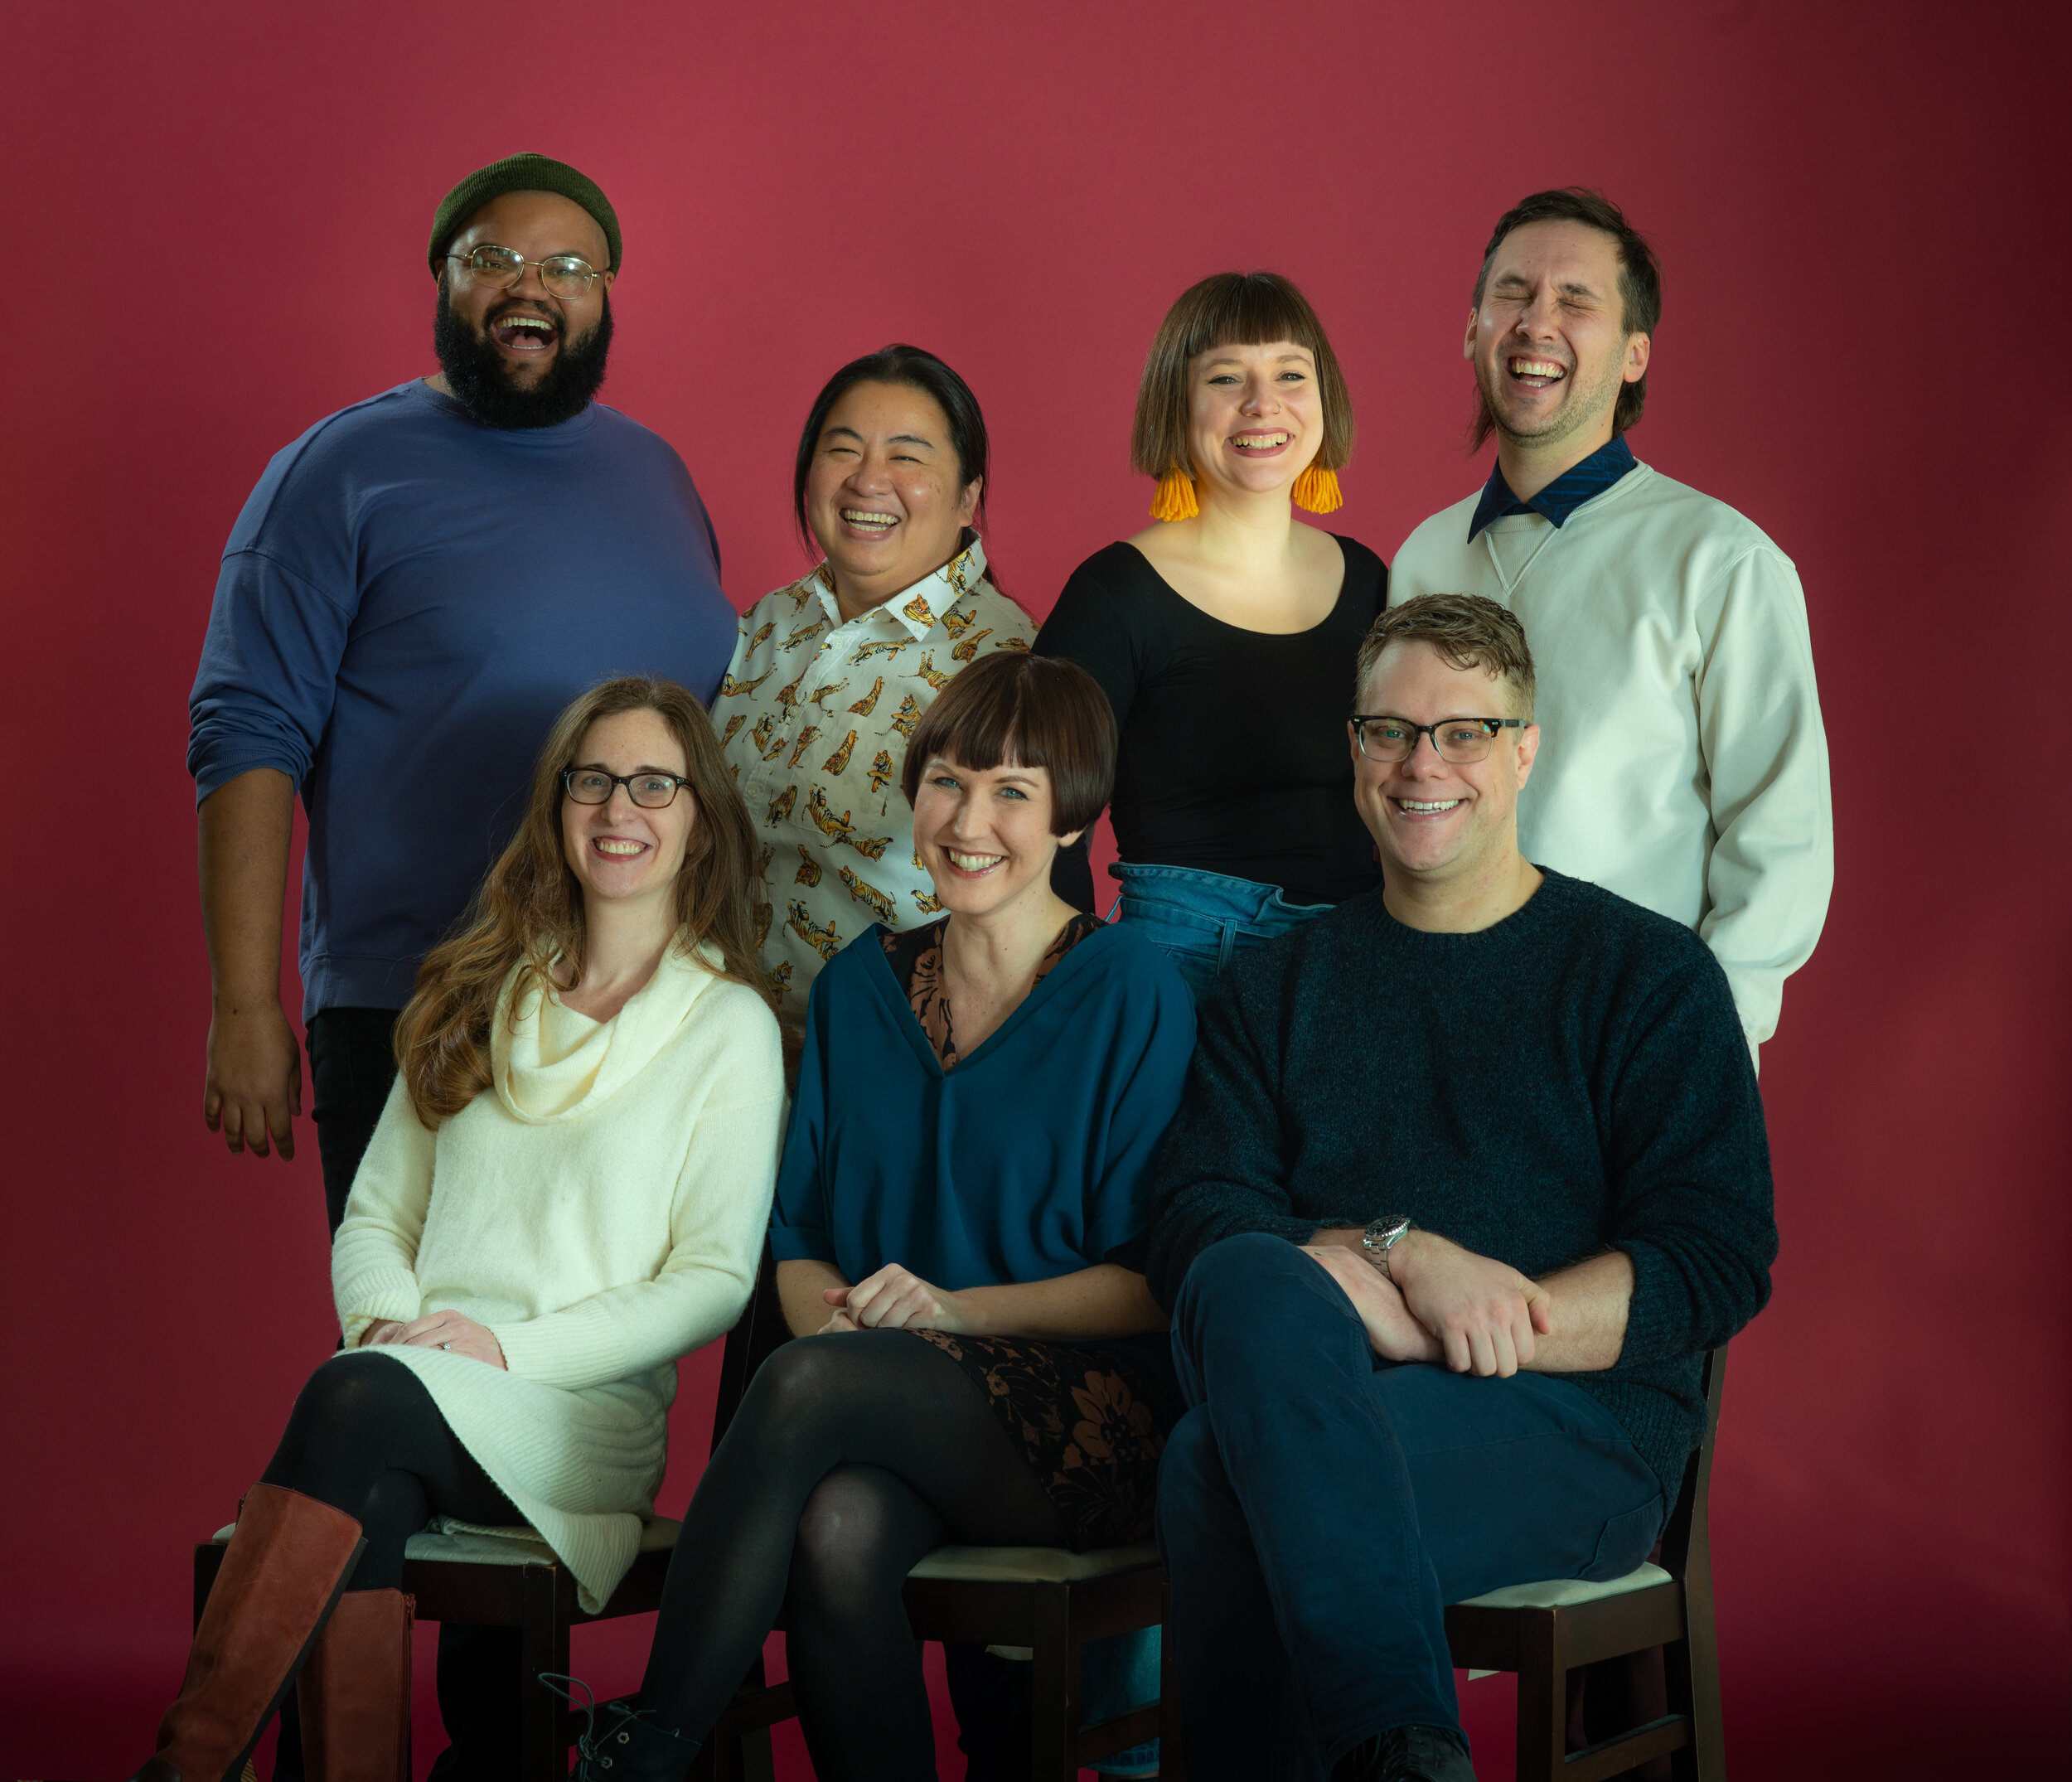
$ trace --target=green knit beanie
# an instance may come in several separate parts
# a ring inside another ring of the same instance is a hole
[[[579,205],[597,222],[605,235],[611,264],[598,270],[617,269],[622,260],[622,245],[618,222],[611,203],[597,184],[572,166],[539,153],[528,152],[509,156],[470,174],[451,190],[438,206],[433,223],[428,250],[431,269],[436,278],[448,246],[471,216],[496,197],[515,191],[542,191],[561,196]]]

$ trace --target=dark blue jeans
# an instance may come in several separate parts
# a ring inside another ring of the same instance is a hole
[[[1455,1375],[1439,1367],[1379,1362],[1343,1290],[1312,1260],[1285,1240],[1256,1232],[1223,1240],[1198,1257],[1183,1283],[1172,1324],[1176,1368],[1190,1408],[1169,1437],[1159,1473],[1158,1532],[1169,1569],[1188,1767],[1196,1778],[1320,1778],[1353,1746],[1394,1726],[1430,1726],[1460,1736],[1443,1606],[1498,1587],[1551,1578],[1615,1578],[1644,1562],[1665,1513],[1659,1484],[1618,1424],[1577,1386],[1524,1372],[1506,1380]]]

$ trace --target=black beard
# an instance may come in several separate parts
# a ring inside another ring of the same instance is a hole
[[[451,307],[445,280],[441,278],[435,310],[433,346],[451,394],[482,424],[507,431],[554,426],[574,418],[593,400],[604,380],[613,325],[607,294],[598,322],[583,337],[562,339],[553,364],[537,382],[524,387],[514,382],[494,341],[456,315]]]

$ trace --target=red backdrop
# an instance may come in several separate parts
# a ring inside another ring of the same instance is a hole
[[[610,398],[682,450],[715,516],[738,603],[798,574],[785,506],[794,429],[835,364],[897,337],[941,351],[980,392],[996,438],[993,535],[1006,587],[1040,615],[1077,559],[1141,524],[1150,489],[1126,470],[1126,431],[1140,357],[1166,303],[1210,269],[1272,266],[1310,292],[1344,357],[1362,433],[1338,525],[1383,551],[1485,473],[1463,455],[1470,387],[1458,349],[1475,259],[1493,215],[1529,188],[1577,180],[1607,187],[1659,243],[1668,292],[1641,454],[1753,515],[1801,568],[1833,752],[1839,876],[1826,937],[1763,1058],[1784,1242],[1773,1305],[1736,1348],[1713,1500],[1728,1737],[1742,1775],[1926,1777],[1970,1755],[2038,1775],[2065,1751],[2065,823],[2049,785],[2068,643],[2062,538],[2065,119],[2061,7],[1736,3],[1572,7],[969,5],[465,7],[369,0],[351,8],[114,3],[12,9],[6,114],[9,424],[0,435],[7,646],[9,1067],[0,1774],[123,1774],[179,1673],[189,1541],[219,1523],[263,1465],[293,1390],[333,1340],[312,1133],[293,1165],[230,1160],[198,1120],[207,986],[195,902],[184,703],[225,534],[269,454],[329,410],[428,368],[428,216],[462,172],[522,146],[572,158],[614,195],[629,245]],[[714,1356],[689,1361],[666,1508],[681,1505],[704,1457]],[[1504,1682],[1465,1692],[1484,1777],[1510,1775]],[[578,1661],[608,1688],[632,1681],[645,1634],[639,1626],[588,1635]]]

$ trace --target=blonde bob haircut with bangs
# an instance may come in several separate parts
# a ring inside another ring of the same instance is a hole
[[[1168,312],[1152,343],[1143,372],[1132,429],[1131,462],[1135,472],[1158,479],[1174,469],[1196,475],[1187,449],[1190,409],[1188,369],[1193,358],[1217,346],[1268,345],[1285,341],[1307,351],[1314,359],[1322,402],[1324,438],[1311,463],[1318,470],[1338,471],[1349,463],[1355,438],[1352,402],[1338,361],[1312,306],[1291,281],[1271,271],[1219,273],[1202,280],[1184,293]]]

